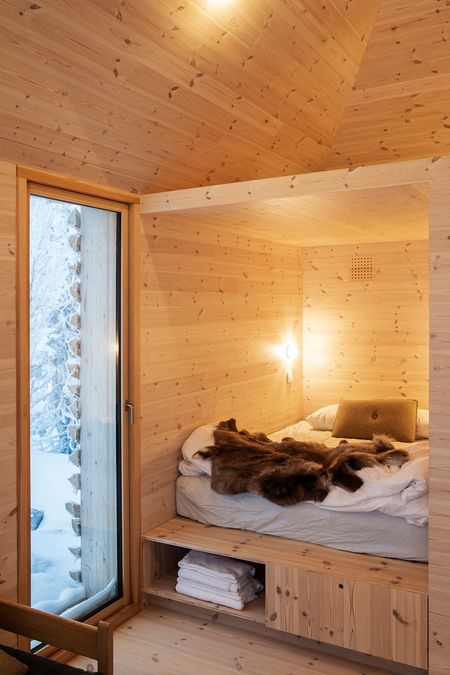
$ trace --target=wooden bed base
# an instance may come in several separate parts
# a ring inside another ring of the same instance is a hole
[[[113,631],[109,623],[100,621],[97,627],[50,614],[16,603],[0,600],[0,629],[34,640],[97,660],[98,670],[103,675],[113,675]]]
[[[337,550],[318,545],[250,532],[206,525],[177,516],[143,535],[144,560],[143,567],[144,595],[147,599],[159,597],[236,616],[281,631],[423,669],[428,668],[428,564],[383,558]],[[239,611],[184,596],[175,592],[177,563],[186,554],[186,549],[205,551],[255,563],[257,571],[265,585],[265,594]]]

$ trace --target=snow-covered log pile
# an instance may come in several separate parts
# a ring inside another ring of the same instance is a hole
[[[30,203],[30,380],[32,476],[31,495],[34,517],[32,523],[32,605],[51,612],[60,613],[85,598],[86,592],[81,582],[80,562],[81,550],[80,542],[81,526],[80,514],[81,464],[80,433],[80,318],[81,220],[80,207],[64,202],[36,197]]]
[[[70,292],[73,299],[73,312],[68,319],[68,331],[67,335],[69,359],[67,363],[69,378],[65,386],[69,420],[67,431],[68,444],[71,450],[70,460],[78,470],[69,478],[77,497],[81,489],[81,475],[80,471],[81,461],[80,434],[80,366],[81,345],[80,336],[81,319],[80,304],[81,297],[80,286],[81,257],[81,215],[78,209],[74,208],[69,216],[68,222],[74,231],[69,237],[69,244],[74,253],[73,259],[70,265],[70,270],[72,277],[70,287]],[[72,517],[72,529],[77,537],[81,537],[81,507],[79,502],[71,501],[66,503],[66,508]],[[81,573],[80,569],[70,570],[70,577],[77,582],[81,582]],[[70,547],[76,562],[81,556],[81,547]]]

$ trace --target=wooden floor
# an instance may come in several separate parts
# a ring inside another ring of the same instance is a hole
[[[207,675],[222,675],[239,672],[246,675],[346,675],[387,675],[390,671],[350,661],[244,631],[201,618],[188,616],[166,609],[151,606],[115,631],[114,675]],[[86,668],[89,662],[85,659],[78,658],[71,664]]]

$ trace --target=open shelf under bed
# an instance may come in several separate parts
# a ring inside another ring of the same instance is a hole
[[[428,564],[380,557],[328,548],[324,546],[246,531],[206,525],[179,516],[143,534],[144,597],[150,603],[154,597],[230,615],[274,629],[423,669],[427,667]],[[195,550],[217,554],[249,562],[256,566],[256,576],[264,581],[265,591],[243,610],[232,609],[179,594],[175,591],[178,563],[187,550]]]

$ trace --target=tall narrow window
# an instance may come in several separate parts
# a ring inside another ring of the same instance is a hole
[[[31,553],[31,603],[34,608],[82,620],[122,596],[122,470],[123,448],[122,419],[123,402],[122,373],[122,212],[61,197],[30,190],[29,271],[29,345]]]

